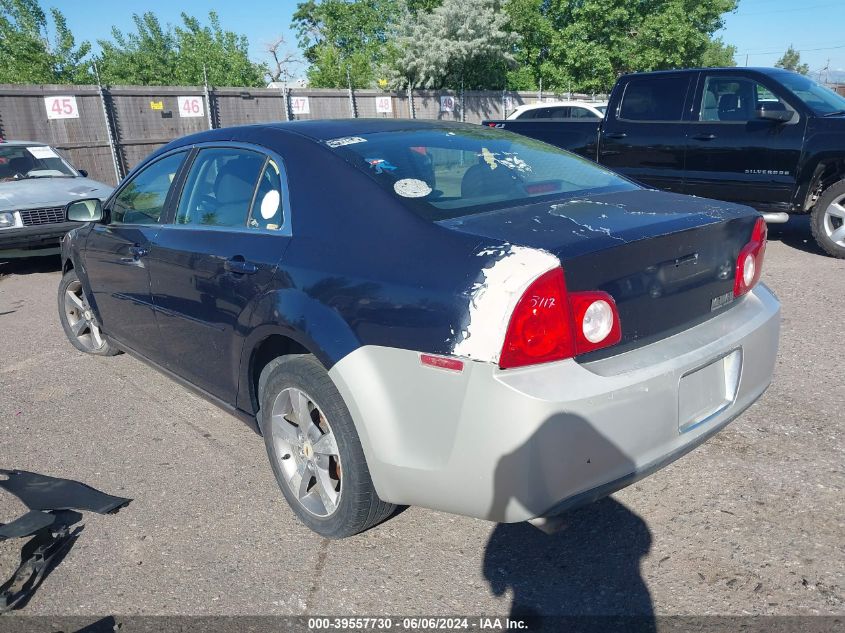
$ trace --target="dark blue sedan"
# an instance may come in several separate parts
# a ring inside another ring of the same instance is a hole
[[[694,448],[754,403],[771,381],[778,341],[779,303],[759,281],[766,243],[766,223],[750,208],[645,189],[605,168],[538,141],[498,130],[432,121],[351,120],[302,122],[221,129],[176,140],[154,153],[131,172],[104,204],[94,198],[67,205],[68,219],[88,221],[63,240],[64,275],[57,295],[60,320],[73,346],[104,357],[126,350],[248,422],[263,434],[273,470],[288,502],[306,526],[334,539],[360,532],[386,518],[398,504],[414,504],[504,522],[531,520],[542,527],[553,517],[628,485]]]

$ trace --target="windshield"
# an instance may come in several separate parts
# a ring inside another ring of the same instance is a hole
[[[587,160],[536,140],[496,129],[446,126],[440,128],[386,132],[328,140],[327,144],[422,216],[436,221],[578,194],[638,189],[633,183]]]
[[[806,77],[795,74],[779,74],[778,79],[801,100],[817,114],[822,115],[838,112],[845,112],[845,97],[838,94]]]
[[[0,181],[4,181],[27,178],[56,177],[73,177],[77,175],[63,159],[50,146],[42,146],[4,145],[0,144]]]
[[[603,114],[605,114],[607,109],[607,105],[600,105],[594,107]]]

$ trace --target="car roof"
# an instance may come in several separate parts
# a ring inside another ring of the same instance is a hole
[[[531,109],[544,107],[567,106],[585,106],[594,107],[603,105],[607,105],[607,101],[591,101],[569,100],[563,100],[559,101],[551,101],[539,103],[525,104],[520,105],[517,109]]]
[[[700,68],[691,68],[668,70],[651,71],[633,72],[626,75],[627,76],[674,74],[680,74],[717,71],[724,72],[745,73],[743,72],[763,74],[771,76],[781,74],[797,74],[787,69],[771,67],[702,67]]]
[[[31,141],[15,140],[4,140],[0,142],[0,147],[5,146],[24,146],[22,147],[31,146],[47,146],[48,144],[40,142]]]
[[[225,140],[240,140],[241,133],[276,131],[302,137],[317,142],[376,133],[439,129],[461,129],[477,131],[478,126],[473,124],[448,121],[407,119],[333,119],[305,120],[285,122],[273,122],[222,128],[205,131],[175,139],[153,155],[175,148],[197,143]]]
[[[317,141],[322,141],[372,133],[408,131],[449,128],[462,128],[475,130],[477,126],[472,124],[448,121],[409,119],[382,119],[378,118],[366,119],[325,119],[284,122],[264,124],[265,128],[273,128],[307,137]]]

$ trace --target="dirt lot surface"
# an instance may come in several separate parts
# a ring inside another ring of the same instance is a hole
[[[20,613],[60,615],[135,614],[507,614],[513,610],[546,614],[845,614],[845,364],[845,262],[820,255],[811,242],[806,221],[783,227],[773,227],[763,279],[783,302],[782,339],[774,383],[760,401],[711,441],[663,471],[572,516],[568,529],[550,537],[525,524],[499,525],[412,507],[363,535],[339,542],[321,540],[298,523],[283,501],[272,476],[261,439],[247,427],[128,355],[100,359],[78,353],[66,340],[57,319],[55,294],[60,275],[56,258],[0,264],[0,465],[80,480],[112,494],[133,497],[131,505],[113,516],[86,514],[81,538]],[[22,541],[0,542],[0,583],[16,568]],[[0,521],[8,522],[24,508],[13,496],[0,490]]]

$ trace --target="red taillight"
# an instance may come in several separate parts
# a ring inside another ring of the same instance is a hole
[[[562,268],[556,268],[537,278],[524,293],[511,315],[499,363],[500,367],[504,369],[560,360],[618,343],[621,338],[621,329],[615,302],[609,294],[597,291],[568,293]]]
[[[576,329],[576,354],[583,354],[618,343],[621,339],[621,326],[616,305],[612,297],[607,293],[599,291],[571,293],[570,304]]]
[[[734,292],[734,296],[738,297],[750,291],[759,280],[761,275],[767,239],[767,227],[764,219],[758,218],[754,227],[750,241],[741,249],[736,263]]]

